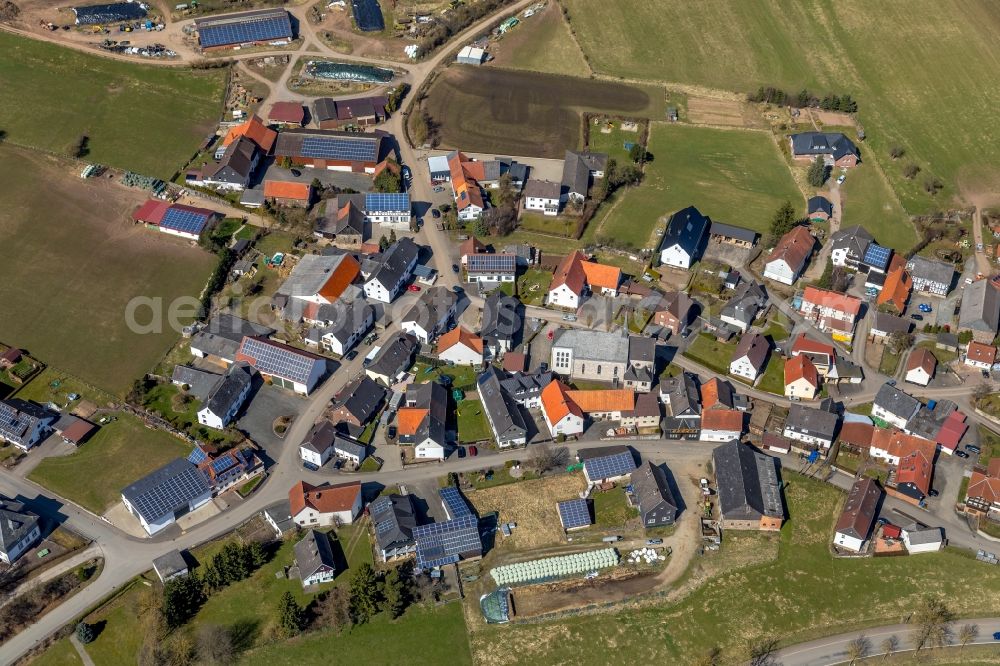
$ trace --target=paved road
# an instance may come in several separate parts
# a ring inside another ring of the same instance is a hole
[[[883,645],[884,640],[896,638],[898,645],[893,652],[905,652],[917,649],[913,639],[914,625],[898,624],[869,629],[861,632],[848,633],[803,643],[780,650],[774,656],[774,662],[783,666],[831,666],[837,664],[850,663],[849,645],[861,635],[868,639],[870,647],[866,655],[870,657],[886,654]],[[978,637],[968,645],[999,644],[993,638],[993,633],[1000,631],[1000,618],[980,618],[953,623],[952,629],[956,636],[953,640],[951,649],[960,649],[956,644],[959,628],[965,624],[975,624],[978,628]]]

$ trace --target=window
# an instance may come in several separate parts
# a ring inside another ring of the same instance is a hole
[[[586,372],[586,364],[581,364],[581,374],[585,374]]]
[[[601,375],[602,373],[602,367],[603,366],[599,365],[597,367],[597,375]]]

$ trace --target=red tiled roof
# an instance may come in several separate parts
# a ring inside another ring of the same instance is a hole
[[[482,338],[475,335],[460,325],[439,337],[437,348],[438,354],[460,343],[478,353],[482,354],[484,346]]]
[[[844,509],[835,526],[836,531],[852,534],[858,538],[863,539],[867,536],[875,520],[879,502],[883,493],[873,478],[865,477],[855,482],[850,491]]]
[[[815,354],[826,354],[830,362],[833,362],[836,353],[833,346],[825,343],[813,340],[807,337],[805,333],[801,333],[795,340],[792,347],[791,352],[792,356],[797,356],[802,353]]]
[[[976,362],[992,364],[996,361],[997,350],[995,347],[974,341],[969,342],[966,354],[967,359]]]
[[[839,440],[843,443],[861,448],[866,450],[871,447],[875,429],[873,425],[867,423],[853,422],[845,422],[842,426],[839,433]]]
[[[271,121],[287,123],[302,124],[305,118],[305,112],[304,108],[300,103],[294,102],[275,102],[271,107],[267,118]]]
[[[625,389],[609,389],[605,390],[572,390],[566,391],[566,396],[584,412],[588,413],[595,412],[600,413],[604,412],[625,411],[633,410],[635,406],[635,392]]]
[[[60,436],[64,439],[75,444],[82,442],[97,426],[85,420],[77,418],[72,424],[62,430]]]
[[[769,256],[766,263],[770,263],[777,260],[783,260],[795,272],[799,272],[815,246],[815,239],[804,226],[796,226],[780,239]]]
[[[725,431],[742,432],[743,420],[743,413],[736,410],[721,409],[717,410],[703,411],[701,422],[702,430],[718,430]]]
[[[720,380],[714,377],[701,386],[701,394],[702,406],[704,410],[710,409],[719,402],[719,386]]]
[[[425,408],[409,407],[401,407],[397,413],[397,426],[399,435],[406,436],[415,434],[420,425],[428,414],[429,410]]]
[[[234,141],[241,136],[245,136],[255,143],[264,153],[270,153],[277,137],[277,132],[267,127],[258,116],[253,115],[245,122],[241,124],[230,128],[223,140],[223,145],[228,146]]]
[[[913,450],[900,459],[896,472],[896,484],[911,483],[925,495],[929,492],[933,466],[933,454],[929,458],[922,450]]]
[[[568,388],[558,380],[553,380],[542,391],[540,395],[543,409],[551,424],[556,424],[571,413],[582,418],[583,414],[581,408],[568,398]]]
[[[156,199],[149,199],[136,210],[132,216],[134,220],[148,224],[159,225],[171,204],[168,202]]]
[[[621,269],[589,261],[582,261],[581,263],[587,282],[592,287],[599,287],[616,290],[621,280]]]
[[[361,485],[359,481],[354,481],[336,485],[313,486],[303,481],[301,481],[292,487],[289,493],[289,499],[292,517],[309,507],[320,513],[330,513],[350,510],[361,491]]]
[[[550,291],[559,287],[565,284],[573,293],[578,295],[582,293],[587,281],[586,275],[581,264],[585,261],[585,257],[580,251],[576,250],[568,255],[564,258],[555,272],[554,277],[549,288]]]
[[[803,298],[803,302],[807,302],[819,306],[850,314],[855,318],[859,314],[861,306],[860,299],[847,295],[811,286],[807,286],[804,291]]]
[[[336,267],[324,285],[319,289],[319,295],[323,296],[326,300],[332,303],[342,295],[349,285],[353,283],[361,273],[360,265],[355,258],[349,255],[344,255],[342,259]]]
[[[877,305],[890,304],[900,312],[904,310],[912,288],[912,279],[908,272],[903,268],[897,268],[890,271],[887,275],[882,289],[877,298]]]
[[[918,368],[922,368],[929,376],[934,374],[937,362],[936,358],[927,348],[917,348],[911,351],[907,361],[906,370],[907,373]]]
[[[984,474],[981,468],[974,468],[970,480],[967,491],[967,497],[972,498],[979,498],[990,503],[1000,503],[1000,476],[995,476],[988,471]]]
[[[276,198],[297,200],[306,202],[310,201],[312,189],[310,183],[304,183],[285,181],[265,180],[264,185],[264,196],[267,198]]]
[[[806,355],[798,355],[787,361],[784,367],[784,377],[785,385],[787,386],[801,379],[805,379],[812,387],[819,387],[819,382],[818,373],[816,367]]]
[[[507,352],[503,358],[503,369],[508,372],[523,372],[526,365],[526,358],[525,354],[517,352]]]
[[[485,252],[486,246],[474,236],[470,236],[467,240],[463,241],[459,246],[460,256],[464,257],[470,255]]]
[[[966,421],[967,416],[957,410],[951,413],[944,422],[936,437],[937,444],[949,451],[954,451],[958,445],[968,428]]]

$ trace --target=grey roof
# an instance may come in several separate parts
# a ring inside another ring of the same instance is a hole
[[[633,335],[628,337],[628,359],[630,362],[655,363],[656,347],[656,343],[655,338],[638,336]]]
[[[342,195],[336,199],[329,199],[324,202],[322,214],[316,218],[316,232],[325,235],[353,235],[364,236],[366,216],[364,210],[364,194],[356,194],[354,195]],[[341,208],[350,205],[346,215],[340,216]],[[359,203],[350,197],[361,197]]]
[[[279,287],[276,293],[290,297],[296,297],[301,298],[313,296],[322,289],[337,268],[348,255],[324,255],[309,254],[302,256],[287,278]]]
[[[258,150],[257,146],[252,140],[245,136],[240,136],[237,140],[231,143],[218,163],[206,167],[203,172],[203,179],[232,183],[242,183],[248,180],[253,170],[255,157]]]
[[[922,545],[940,543],[943,541],[940,527],[921,529],[907,530],[907,539],[911,545]]]
[[[242,341],[245,336],[267,337],[275,333],[274,329],[227,314],[217,314],[210,319],[202,330],[192,336],[191,341],[191,347],[212,355],[230,359],[234,357]]]
[[[1000,326],[1000,291],[993,285],[991,280],[981,279],[966,287],[962,300],[959,317],[959,328],[988,333],[995,336]]]
[[[857,377],[863,378],[864,374],[862,367],[851,360],[837,353],[834,360],[835,369],[838,377],[842,379],[844,378]]]
[[[739,240],[751,243],[755,242],[759,234],[753,230],[733,225],[712,221],[710,224],[710,234],[722,236]]]
[[[39,517],[27,509],[23,503],[0,497],[0,547],[6,554],[39,524]]]
[[[761,309],[767,305],[767,292],[762,285],[750,281],[742,284],[732,298],[722,308],[721,315],[734,319],[748,325],[756,318]]]
[[[914,280],[922,280],[946,285],[946,287],[950,287],[955,271],[953,265],[943,262],[929,259],[919,256],[913,256],[906,264],[907,269]]]
[[[417,260],[419,253],[419,247],[408,237],[402,237],[379,256],[379,268],[373,272],[370,279],[377,280],[382,284],[391,287],[396,284],[402,279],[410,265]]]
[[[247,206],[260,206],[264,204],[265,199],[263,190],[259,188],[247,188],[240,194],[240,204]]]
[[[656,312],[666,311],[686,325],[689,321],[691,311],[696,303],[688,294],[680,291],[669,291],[662,295],[655,309]]]
[[[308,382],[316,366],[325,368],[325,358],[275,341],[248,337],[241,343],[239,351],[240,359],[248,362],[261,373],[304,384]]]
[[[854,225],[842,229],[838,231],[831,236],[831,250],[846,249],[849,255],[857,260],[862,260],[869,245],[874,242],[874,238],[871,233],[859,225]]]
[[[665,523],[672,523],[679,508],[678,503],[672,494],[665,470],[660,466],[647,461],[631,474],[630,482],[639,505],[640,515],[645,525],[652,515],[668,514],[669,518]]]
[[[583,360],[622,363],[627,363],[629,350],[629,337],[623,332],[603,332],[594,330],[564,329],[556,332],[553,343],[553,348],[559,347],[572,348],[574,360]]]
[[[699,248],[705,236],[710,223],[710,219],[701,214],[695,206],[689,206],[671,215],[661,242],[660,248],[665,249],[678,245],[690,255],[694,255]]]
[[[232,365],[226,375],[220,378],[208,394],[205,406],[212,413],[218,416],[227,415],[240,399],[245,390],[252,384],[252,370],[248,364],[241,362],[237,362]]]
[[[563,194],[577,193],[583,195],[587,194],[590,182],[590,175],[592,171],[605,171],[607,163],[608,155],[600,153],[583,153],[572,151],[566,151],[565,155],[561,185],[561,190]]]
[[[333,322],[331,326],[323,329],[322,336],[331,336],[342,344],[346,344],[350,337],[359,330],[370,317],[374,322],[375,308],[360,297],[352,300],[338,299],[335,303],[320,307],[320,313],[325,321]]]
[[[337,436],[337,431],[335,425],[326,419],[312,426],[307,436],[300,446],[320,455],[322,455],[332,447]]]
[[[334,450],[336,453],[358,458],[359,461],[364,461],[368,454],[368,450],[366,446],[357,442],[342,436],[338,436],[335,440],[334,445]]]
[[[509,377],[500,380],[500,384],[504,391],[516,401],[522,402],[540,396],[541,391],[553,380],[553,374],[550,370],[546,372],[524,373],[516,373]]]
[[[515,275],[516,271],[516,256],[512,254],[492,253],[477,253],[466,256],[466,271],[471,276],[482,274],[488,275],[501,274]]]
[[[510,341],[521,328],[522,324],[521,312],[522,308],[521,302],[515,297],[507,295],[497,289],[486,298],[484,305],[480,335],[488,344],[494,344],[498,341]]]
[[[921,403],[917,399],[893,386],[886,383],[879,388],[874,399],[873,404],[896,416],[907,420],[915,414]]]
[[[419,384],[410,384],[407,388],[405,399],[405,405],[429,410],[428,414],[417,428],[413,441],[418,443],[428,439],[442,446],[446,444],[446,429],[448,394],[445,388],[437,382]]]
[[[722,515],[726,520],[758,520],[763,516],[784,518],[777,460],[758,451],[751,446],[734,440],[713,450],[713,458]]]
[[[660,392],[665,398],[665,404],[667,408],[668,416],[676,417],[689,416],[696,416],[700,414],[702,409],[698,388],[694,374],[683,372],[682,374],[672,378],[661,379]]]
[[[832,441],[835,435],[839,419],[838,415],[829,411],[809,407],[794,402],[790,407],[788,416],[785,423],[785,427],[802,434],[826,440]]]
[[[399,372],[407,370],[412,363],[413,357],[419,347],[418,341],[412,336],[404,333],[398,333],[385,342],[367,368],[372,373],[393,379]]]
[[[283,533],[296,527],[291,512],[290,501],[286,498],[265,508],[263,512],[277,525],[277,529]]]
[[[791,135],[793,151],[794,155],[832,155],[835,160],[850,154],[859,155],[859,151],[853,142],[843,134],[838,132],[827,133],[821,132],[805,132]]]
[[[959,344],[958,337],[956,334],[952,333],[943,332],[938,334],[936,340],[937,344],[949,347],[957,348]]]
[[[937,437],[946,419],[958,409],[957,404],[952,401],[943,399],[937,401],[933,409],[922,407],[909,419],[905,426],[907,434],[921,437],[930,441],[937,441]]]
[[[174,549],[154,559],[152,563],[154,568],[161,580],[166,580],[179,573],[187,571],[188,567],[187,563],[179,550]]]
[[[519,407],[509,395],[503,389],[499,371],[491,365],[477,379],[477,386],[482,404],[499,444],[526,437],[527,431],[524,419]]]
[[[540,180],[532,178],[525,184],[523,192],[523,197],[529,197],[559,200],[561,192],[561,184],[546,180]]]
[[[807,203],[807,213],[824,212],[828,215],[833,215],[833,205],[827,198],[818,195],[810,198]]]
[[[623,376],[623,379],[628,382],[636,382],[650,384],[652,383],[653,374],[651,369],[647,366],[642,366],[630,365],[626,370]]]
[[[445,287],[439,286],[424,290],[418,299],[402,318],[401,322],[414,322],[421,328],[429,333],[441,322],[447,319],[457,304],[457,294]]]
[[[368,508],[371,521],[374,527],[375,539],[380,549],[385,550],[403,547],[414,543],[413,531],[417,524],[417,515],[412,495],[389,494],[381,496],[372,502]]]
[[[628,475],[636,469],[635,459],[631,450],[626,446],[610,446],[588,451],[585,457],[581,456],[586,477],[592,482]]]
[[[310,529],[302,540],[296,543],[293,548],[296,562],[300,572],[300,576],[303,581],[325,566],[331,569],[336,569],[335,561],[329,538],[325,533]]]
[[[38,405],[19,399],[14,398],[0,401],[0,438],[15,444],[28,445],[28,439],[35,431],[41,421],[53,419],[52,415],[48,414],[45,409]]]
[[[912,327],[911,322],[907,319],[876,310],[873,313],[873,317],[871,325],[871,330],[881,331],[890,334],[894,332],[901,332],[908,333]]]
[[[753,332],[748,332],[743,335],[733,353],[732,360],[734,361],[746,357],[752,366],[758,371],[763,368],[770,348],[770,343],[764,336],[759,333]]]
[[[334,409],[343,408],[355,417],[362,424],[371,419],[374,415],[386,396],[386,389],[366,375],[361,375],[353,382],[345,387],[338,396],[338,402]]]
[[[126,487],[121,493],[147,523],[153,523],[180,508],[185,507],[194,499],[210,493],[210,486],[204,474],[193,464],[179,457]]]

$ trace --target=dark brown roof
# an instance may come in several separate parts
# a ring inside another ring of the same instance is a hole
[[[855,482],[849,493],[844,509],[840,516],[836,525],[836,531],[862,540],[866,538],[875,520],[882,491],[875,480],[867,476]]]

